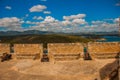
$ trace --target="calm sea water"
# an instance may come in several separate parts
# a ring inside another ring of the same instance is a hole
[[[103,38],[105,38],[107,42],[120,42],[120,36],[103,36]]]

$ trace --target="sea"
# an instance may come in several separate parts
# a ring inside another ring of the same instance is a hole
[[[120,36],[103,36],[102,38],[107,39],[103,42],[120,42]]]

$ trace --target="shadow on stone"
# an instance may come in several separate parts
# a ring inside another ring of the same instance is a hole
[[[118,63],[119,59],[118,61],[119,57],[119,53],[120,54],[119,52],[115,57],[116,60],[114,62],[107,64],[103,67],[99,70],[101,71],[99,71],[101,80],[119,80],[118,77],[118,65],[119,67]]]
[[[1,58],[1,62],[2,62],[12,59],[12,55],[7,53],[3,53],[2,57]]]

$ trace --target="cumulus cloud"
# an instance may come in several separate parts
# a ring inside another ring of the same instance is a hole
[[[45,11],[42,13],[47,14],[51,14],[51,12],[49,11]]]
[[[78,24],[85,24],[86,23],[85,19],[75,19],[71,22]]]
[[[26,21],[27,24],[32,24],[32,22],[30,21]]]
[[[28,10],[31,12],[41,12],[47,8],[45,5],[36,5],[32,7]]]
[[[46,16],[44,20],[44,22],[50,22],[48,23],[59,21],[54,18],[50,16]]]
[[[86,14],[77,14],[77,15],[65,16],[63,16],[64,21],[65,20],[68,20],[79,19],[86,17]]]
[[[12,9],[11,6],[7,6],[5,7],[7,10],[11,10]]]
[[[19,22],[21,20],[15,17],[13,17],[9,18],[8,17],[0,19],[0,26],[3,27],[15,26],[19,26],[20,25]]]
[[[62,24],[65,26],[71,25],[71,22],[68,20],[64,20],[66,21],[62,21]]]
[[[33,25],[37,25],[41,23],[42,22],[33,22],[28,20],[28,21],[23,22],[26,24]]]
[[[95,25],[96,25],[104,23],[104,21],[100,21],[96,20],[98,21],[92,21],[91,23]]]
[[[118,31],[118,27],[117,24],[111,24],[109,23],[105,24],[106,23],[99,25],[91,25],[93,29],[92,32],[107,32]]]
[[[34,16],[33,19],[38,20],[42,20],[40,21],[31,21],[27,20],[29,21],[24,21],[24,19],[22,20],[16,17],[9,17],[1,18],[0,21],[0,27],[2,28],[6,28],[8,30],[23,30],[22,24],[27,24],[28,27],[23,29],[26,30],[36,30],[45,31],[60,32],[68,33],[73,32],[71,33],[84,32],[105,32],[118,31],[119,27],[118,23],[119,19],[120,18],[110,19],[110,23],[108,20],[107,22],[107,19],[102,20],[92,21],[88,23],[88,21],[87,23],[84,17],[86,16],[81,16],[80,18],[80,14],[78,18],[78,14],[76,15],[70,15],[73,17],[68,16],[70,17],[70,19],[66,18],[68,19],[59,20],[51,16],[47,16],[44,18],[40,16]]]
[[[81,24],[85,24],[86,23],[84,19],[81,18],[79,19],[76,18],[72,20],[66,20],[60,21],[51,16],[46,16],[44,20],[40,22],[28,22],[26,23],[33,24],[37,24],[34,26],[30,27],[30,30],[34,29],[35,30],[45,30],[43,31],[47,30],[46,31],[61,32],[67,32],[65,33],[70,32],[79,32],[80,30],[80,28],[79,28]]]
[[[119,21],[119,18],[114,18],[116,19],[109,19],[113,21],[111,22],[106,22],[106,18],[104,22],[104,20],[100,21],[94,21],[90,22],[93,24],[89,25],[90,27],[88,28],[92,29],[93,32],[107,32],[118,31],[119,27],[117,22]]]
[[[4,17],[6,18],[1,18],[0,21],[0,27],[5,28],[9,30],[17,30],[21,29],[21,22],[19,18],[15,17]]]
[[[116,18],[115,17],[114,22],[119,23],[120,22],[120,18]]]
[[[32,29],[37,30],[47,31],[60,32],[65,32],[66,33],[71,32],[75,33],[76,32],[91,32],[89,31],[93,32],[91,31],[97,31],[99,30],[100,31],[98,26],[95,25],[99,25],[97,23],[101,21],[96,21],[96,22],[94,21],[92,22],[97,24],[92,24],[92,26],[87,24],[85,23],[87,23],[83,17],[75,17],[73,18],[72,16],[72,20],[64,20],[60,21],[51,16],[46,16],[44,20],[40,22],[35,22],[27,21],[28,24],[37,24],[29,28],[30,30],[34,30]],[[106,25],[100,24],[102,25],[100,26],[108,26]],[[81,25],[85,24],[84,25],[84,26]]]
[[[85,20],[85,16],[87,15],[83,14],[78,14],[76,15],[64,16],[62,21],[58,20],[55,18],[51,16],[47,16],[43,19],[43,18],[40,17],[42,16],[35,16],[32,18],[37,20],[38,18],[43,20],[41,21],[38,22],[26,21],[26,24],[29,24],[33,26],[29,27],[29,30],[36,30],[45,31],[60,32],[69,33],[73,32],[71,33],[84,32],[105,32],[118,31],[119,28],[118,25],[119,18],[111,19],[113,18],[109,19],[106,19],[94,21],[89,22],[89,23]]]
[[[43,20],[44,18],[40,16],[34,16],[33,19],[38,20]]]

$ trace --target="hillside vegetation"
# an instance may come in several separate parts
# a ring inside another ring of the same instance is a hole
[[[52,43],[68,43],[81,42],[85,43],[93,40],[89,39],[83,37],[70,35],[58,35],[52,34],[50,35],[27,35],[13,36],[1,36],[0,39],[2,43],[45,43],[43,44]]]

